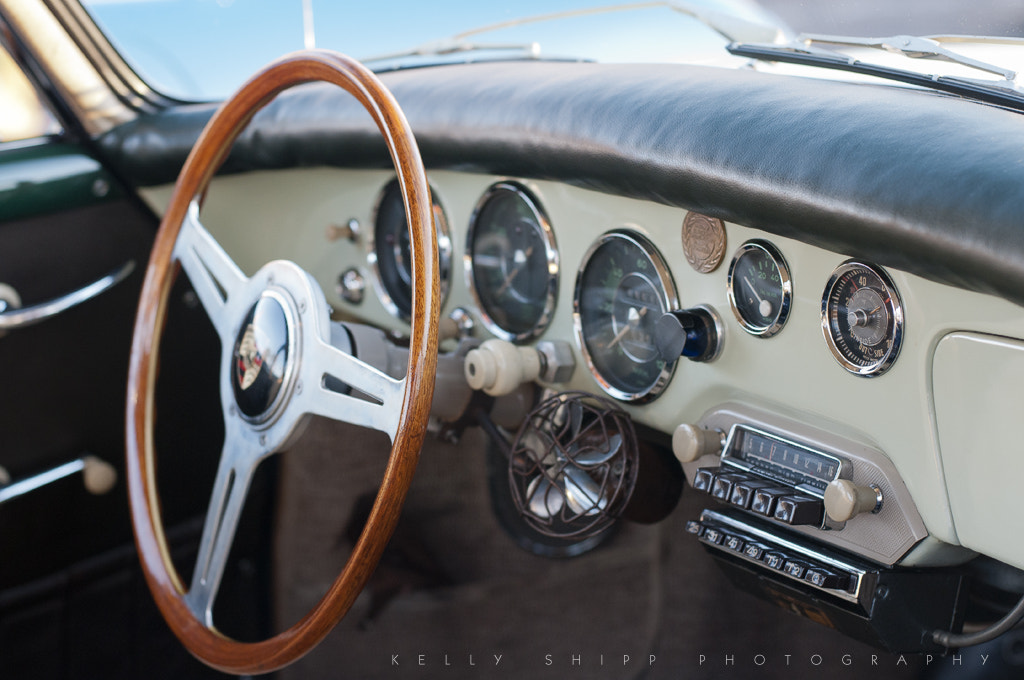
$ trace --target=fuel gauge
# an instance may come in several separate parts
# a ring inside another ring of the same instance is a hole
[[[738,321],[747,332],[766,339],[776,334],[782,329],[788,317],[792,302],[792,283],[788,267],[781,253],[768,241],[757,239],[745,242],[738,250],[731,261],[728,273],[727,292],[730,305]]]

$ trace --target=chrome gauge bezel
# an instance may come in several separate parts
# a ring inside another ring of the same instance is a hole
[[[544,332],[552,320],[557,299],[560,268],[560,259],[553,229],[539,201],[522,185],[509,181],[501,181],[489,187],[478,201],[470,218],[466,239],[466,247],[464,255],[464,266],[466,285],[471,293],[481,321],[486,329],[496,337],[514,343],[524,343],[537,337]],[[530,210],[541,241],[544,245],[547,274],[542,310],[530,329],[519,332],[504,327],[494,319],[494,315],[487,307],[476,284],[473,256],[475,243],[480,225],[480,217],[485,206],[498,195],[509,192],[513,194]]]
[[[397,177],[385,184],[379,192],[374,204],[371,223],[372,227],[366,235],[367,263],[373,275],[374,286],[378,299],[389,314],[406,322],[410,321],[410,315],[395,302],[395,291],[390,290],[383,273],[377,252],[378,234],[381,212],[385,199],[398,185]],[[451,272],[452,243],[446,214],[434,188],[430,187],[433,220],[437,236],[440,293],[442,308],[447,298],[450,287]]]
[[[781,252],[771,242],[761,239],[752,239],[741,245],[737,250],[730,263],[727,276],[727,297],[733,313],[743,329],[752,335],[764,338],[770,338],[781,331],[787,321],[792,306],[793,286],[789,267]],[[737,288],[742,282],[737,280],[734,276],[737,266],[742,259],[750,256],[750,253],[761,253],[767,256],[779,273],[780,281],[778,288],[781,300],[778,311],[769,324],[758,324],[744,316],[737,302]]]
[[[903,304],[897,288],[885,271],[873,265],[856,260],[848,260],[835,269],[825,288],[821,304],[821,327],[827,346],[837,361],[845,370],[862,377],[876,377],[883,374],[893,366],[899,354],[905,330],[905,321]],[[860,364],[850,360],[839,346],[841,340],[845,345],[845,338],[837,338],[842,332],[839,326],[839,300],[834,298],[837,294],[837,288],[847,275],[859,271],[875,278],[874,284],[879,285],[885,298],[880,300],[888,316],[884,338],[888,346],[875,360],[865,364]]]
[[[660,395],[670,383],[678,361],[666,362],[654,381],[643,390],[630,392],[615,387],[601,372],[592,356],[584,332],[581,310],[582,289],[586,268],[597,251],[608,242],[618,239],[624,240],[639,250],[652,266],[662,292],[660,303],[665,311],[678,310],[679,304],[675,284],[665,260],[650,240],[632,229],[620,229],[605,233],[591,244],[584,256],[577,271],[573,300],[573,325],[577,345],[590,372],[602,390],[617,400],[634,403],[648,402]]]

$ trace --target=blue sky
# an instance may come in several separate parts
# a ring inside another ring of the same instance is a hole
[[[170,95],[220,99],[234,90],[253,72],[280,55],[303,48],[303,0],[83,0],[86,7],[142,76]],[[518,0],[514,3],[473,0],[387,0],[343,2],[336,0],[312,0],[317,46],[335,49],[360,59],[410,48],[484,25],[561,10],[616,4],[613,0]],[[689,19],[662,7],[543,24],[472,38],[481,41],[539,42],[546,56],[574,56],[598,51],[614,59],[641,56],[654,48],[686,51],[696,29],[704,47],[712,35]],[[696,0],[695,4],[741,3],[745,0]],[[652,52],[648,60],[662,60],[663,55]]]

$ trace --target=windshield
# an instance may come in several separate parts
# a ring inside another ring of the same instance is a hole
[[[311,46],[337,50],[361,60],[375,70],[493,59],[562,59],[613,62],[675,62],[742,65],[746,60],[728,55],[724,47],[733,40],[749,42],[771,41],[750,27],[780,28],[780,35],[808,32],[869,36],[946,34],[1024,36],[1024,4],[1013,0],[990,0],[968,3],[957,0],[869,0],[841,3],[812,3],[797,0],[703,0],[603,3],[592,0],[522,0],[513,5],[465,0],[381,0],[346,4],[335,0],[82,0],[85,7],[134,69],[158,91],[187,101],[224,99],[257,69],[283,54]],[[722,22],[728,16],[740,17],[741,24]]]
[[[258,68],[286,53],[312,46],[337,50],[363,61],[453,39],[478,49],[426,59],[414,56],[367,63],[376,70],[449,61],[467,61],[496,58],[578,59],[615,62],[692,62],[710,58],[731,60],[722,48],[728,40],[695,19],[672,9],[672,2],[602,3],[592,0],[522,0],[514,5],[468,0],[382,0],[348,3],[331,0],[85,0],[81,2],[136,71],[157,90],[184,99],[204,100],[225,98]],[[755,17],[767,23],[778,21],[750,0],[690,0],[686,5]],[[517,23],[522,19],[549,15],[547,20]]]

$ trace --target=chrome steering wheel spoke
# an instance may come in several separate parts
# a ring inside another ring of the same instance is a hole
[[[221,457],[208,508],[190,587],[184,598],[187,605],[194,616],[208,627],[213,628],[212,608],[218,592],[242,513],[249,488],[257,466],[267,455],[252,438],[242,425],[231,426],[229,421]]]
[[[223,312],[247,283],[249,279],[202,224],[199,217],[199,202],[193,198],[189,205],[176,242],[173,255],[187,275],[201,303],[214,325],[223,343],[231,343],[231,328],[225,324],[231,317]]]
[[[406,383],[405,379],[395,379],[354,356],[347,348],[336,347],[320,339],[314,346],[314,350],[308,361],[304,363],[303,373],[307,376],[302,382],[317,387],[307,392],[307,401],[302,405],[305,412],[382,431],[394,442]]]

